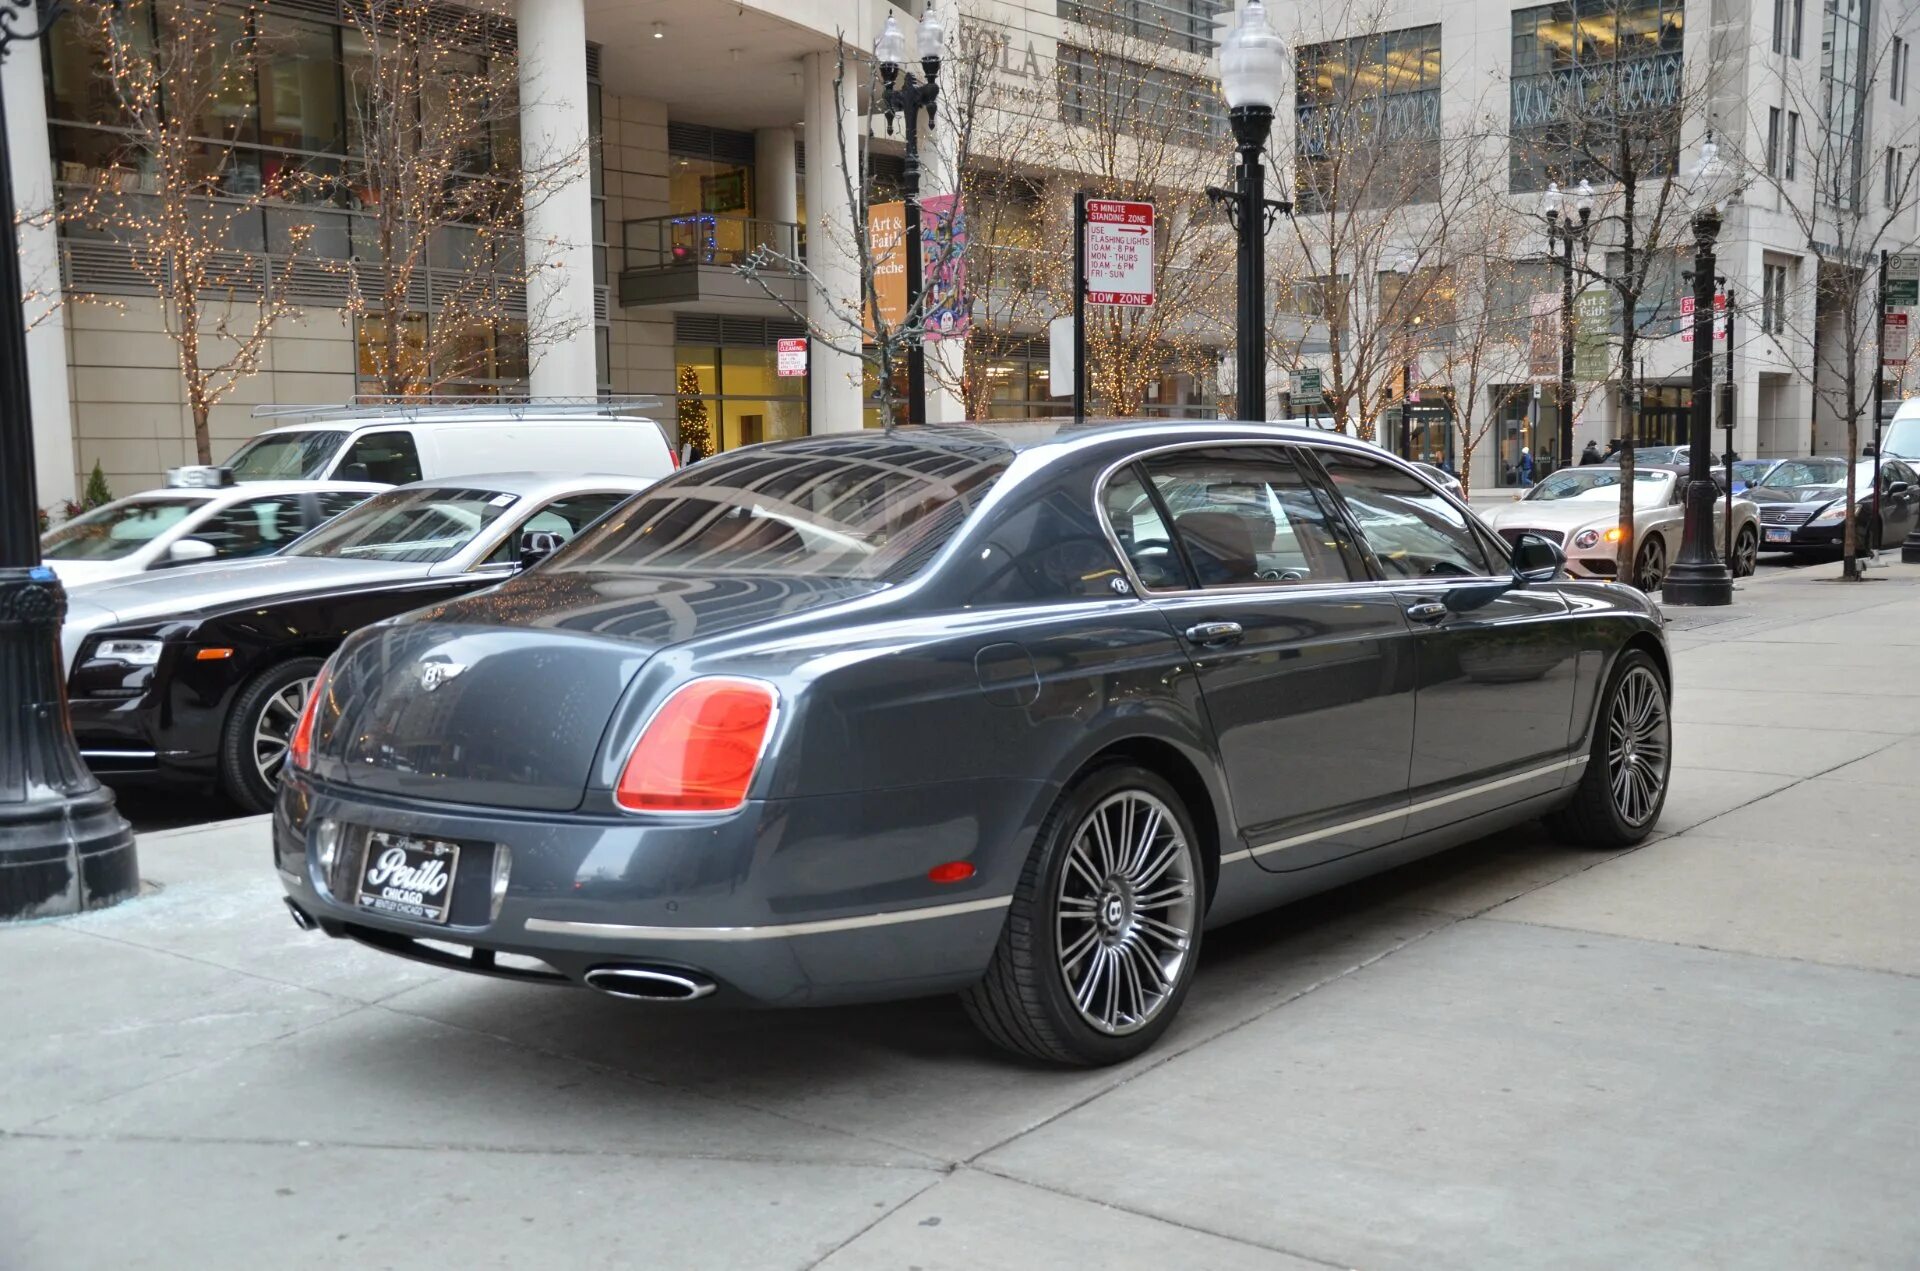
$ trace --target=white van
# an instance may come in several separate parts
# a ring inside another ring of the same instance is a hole
[[[1881,448],[1883,454],[1912,462],[1920,462],[1920,398],[1909,398],[1900,403],[1891,420],[1882,431]]]
[[[656,479],[670,474],[678,464],[663,429],[655,419],[628,409],[628,402],[567,405],[491,403],[319,408],[261,408],[255,417],[299,416],[299,421],[272,428],[248,440],[224,462],[238,482],[335,479],[397,485],[473,474],[522,471],[603,473]]]

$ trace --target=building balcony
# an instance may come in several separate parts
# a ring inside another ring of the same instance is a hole
[[[794,223],[745,216],[714,214],[684,214],[626,220],[622,225],[618,295],[621,306],[695,307],[707,311],[786,317],[807,304],[806,278],[787,263],[799,259],[801,227]],[[736,268],[760,252],[770,263],[760,274],[767,286],[742,275]]]

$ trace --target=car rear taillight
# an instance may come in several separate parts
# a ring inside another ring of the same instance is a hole
[[[322,666],[314,681],[290,740],[288,752],[288,764],[294,768],[304,770],[310,768],[312,740],[317,707],[322,697],[331,663]]]
[[[615,802],[625,810],[639,812],[722,812],[738,809],[744,802],[774,721],[779,697],[773,687],[758,680],[707,676],[677,688],[647,724],[628,759],[615,790]]]

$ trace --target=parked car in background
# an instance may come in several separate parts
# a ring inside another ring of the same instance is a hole
[[[531,576],[355,633],[329,661],[295,734],[272,825],[275,857],[296,923],[443,967],[657,1001],[806,1006],[959,991],[974,1022],[998,1045],[1054,1063],[1117,1063],[1151,1046],[1191,991],[1206,929],[1540,815],[1568,842],[1616,846],[1644,840],[1660,814],[1673,757],[1667,655],[1657,610],[1631,590],[1565,579],[1556,547],[1534,536],[1508,546],[1404,462],[1349,439],[1299,429],[1183,420],[908,428],[796,440],[720,453],[661,483],[569,544]]]
[[[678,466],[661,425],[649,416],[606,404],[567,406],[503,403],[484,404],[321,408],[301,412],[300,422],[273,428],[245,442],[226,462],[239,482],[339,478],[395,485],[480,473],[526,471],[590,471],[658,479]]]
[[[1439,466],[1422,462],[1416,462],[1412,465],[1430,480],[1457,498],[1464,498],[1464,489],[1459,479]]]
[[[351,630],[423,605],[442,602],[501,581],[647,486],[645,479],[617,476],[550,476],[519,474],[416,484],[378,494],[275,557],[97,584],[75,590],[62,634],[73,728],[87,763],[101,776],[145,776],[192,784],[216,784],[249,812],[268,809],[289,736],[322,661]]]
[[[170,471],[168,487],[114,500],[51,528],[41,539],[41,556],[68,588],[168,567],[247,558],[278,552],[308,531],[386,488],[367,482],[321,481],[235,485],[220,468],[183,468]]]
[[[1892,420],[1881,430],[1880,451],[1882,455],[1903,459],[1913,466],[1920,466],[1920,398],[1908,398],[1899,404]]]
[[[1751,459],[1735,461],[1732,466],[1732,485],[1735,494],[1741,494],[1761,481],[1783,461],[1779,459]]]
[[[1784,460],[1747,494],[1759,505],[1763,551],[1812,555],[1831,554],[1843,551],[1848,461],[1837,457]],[[1871,458],[1853,463],[1859,543],[1863,550],[1873,551],[1884,545],[1899,545],[1920,521],[1920,476],[1902,459],[1882,457],[1878,498],[1875,492],[1875,463]]]
[[[1511,542],[1523,533],[1537,533],[1565,547],[1569,572],[1583,577],[1614,578],[1617,572],[1621,467],[1610,464],[1561,469],[1535,485],[1523,498],[1485,510],[1486,521]],[[1628,580],[1643,591],[1657,590],[1680,549],[1684,519],[1685,471],[1675,468],[1636,464],[1634,472],[1635,566]],[[1756,567],[1759,538],[1758,511],[1753,501],[1743,496],[1733,499],[1734,531],[1733,574],[1749,576]],[[1724,542],[1725,496],[1714,503],[1714,542]]]

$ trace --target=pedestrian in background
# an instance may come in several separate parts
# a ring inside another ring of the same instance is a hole
[[[1586,444],[1581,456],[1580,463],[1583,466],[1602,464],[1603,458],[1596,442],[1590,439]]]
[[[1519,465],[1520,484],[1524,487],[1529,487],[1533,484],[1534,460],[1529,447],[1523,446],[1520,454]]]

